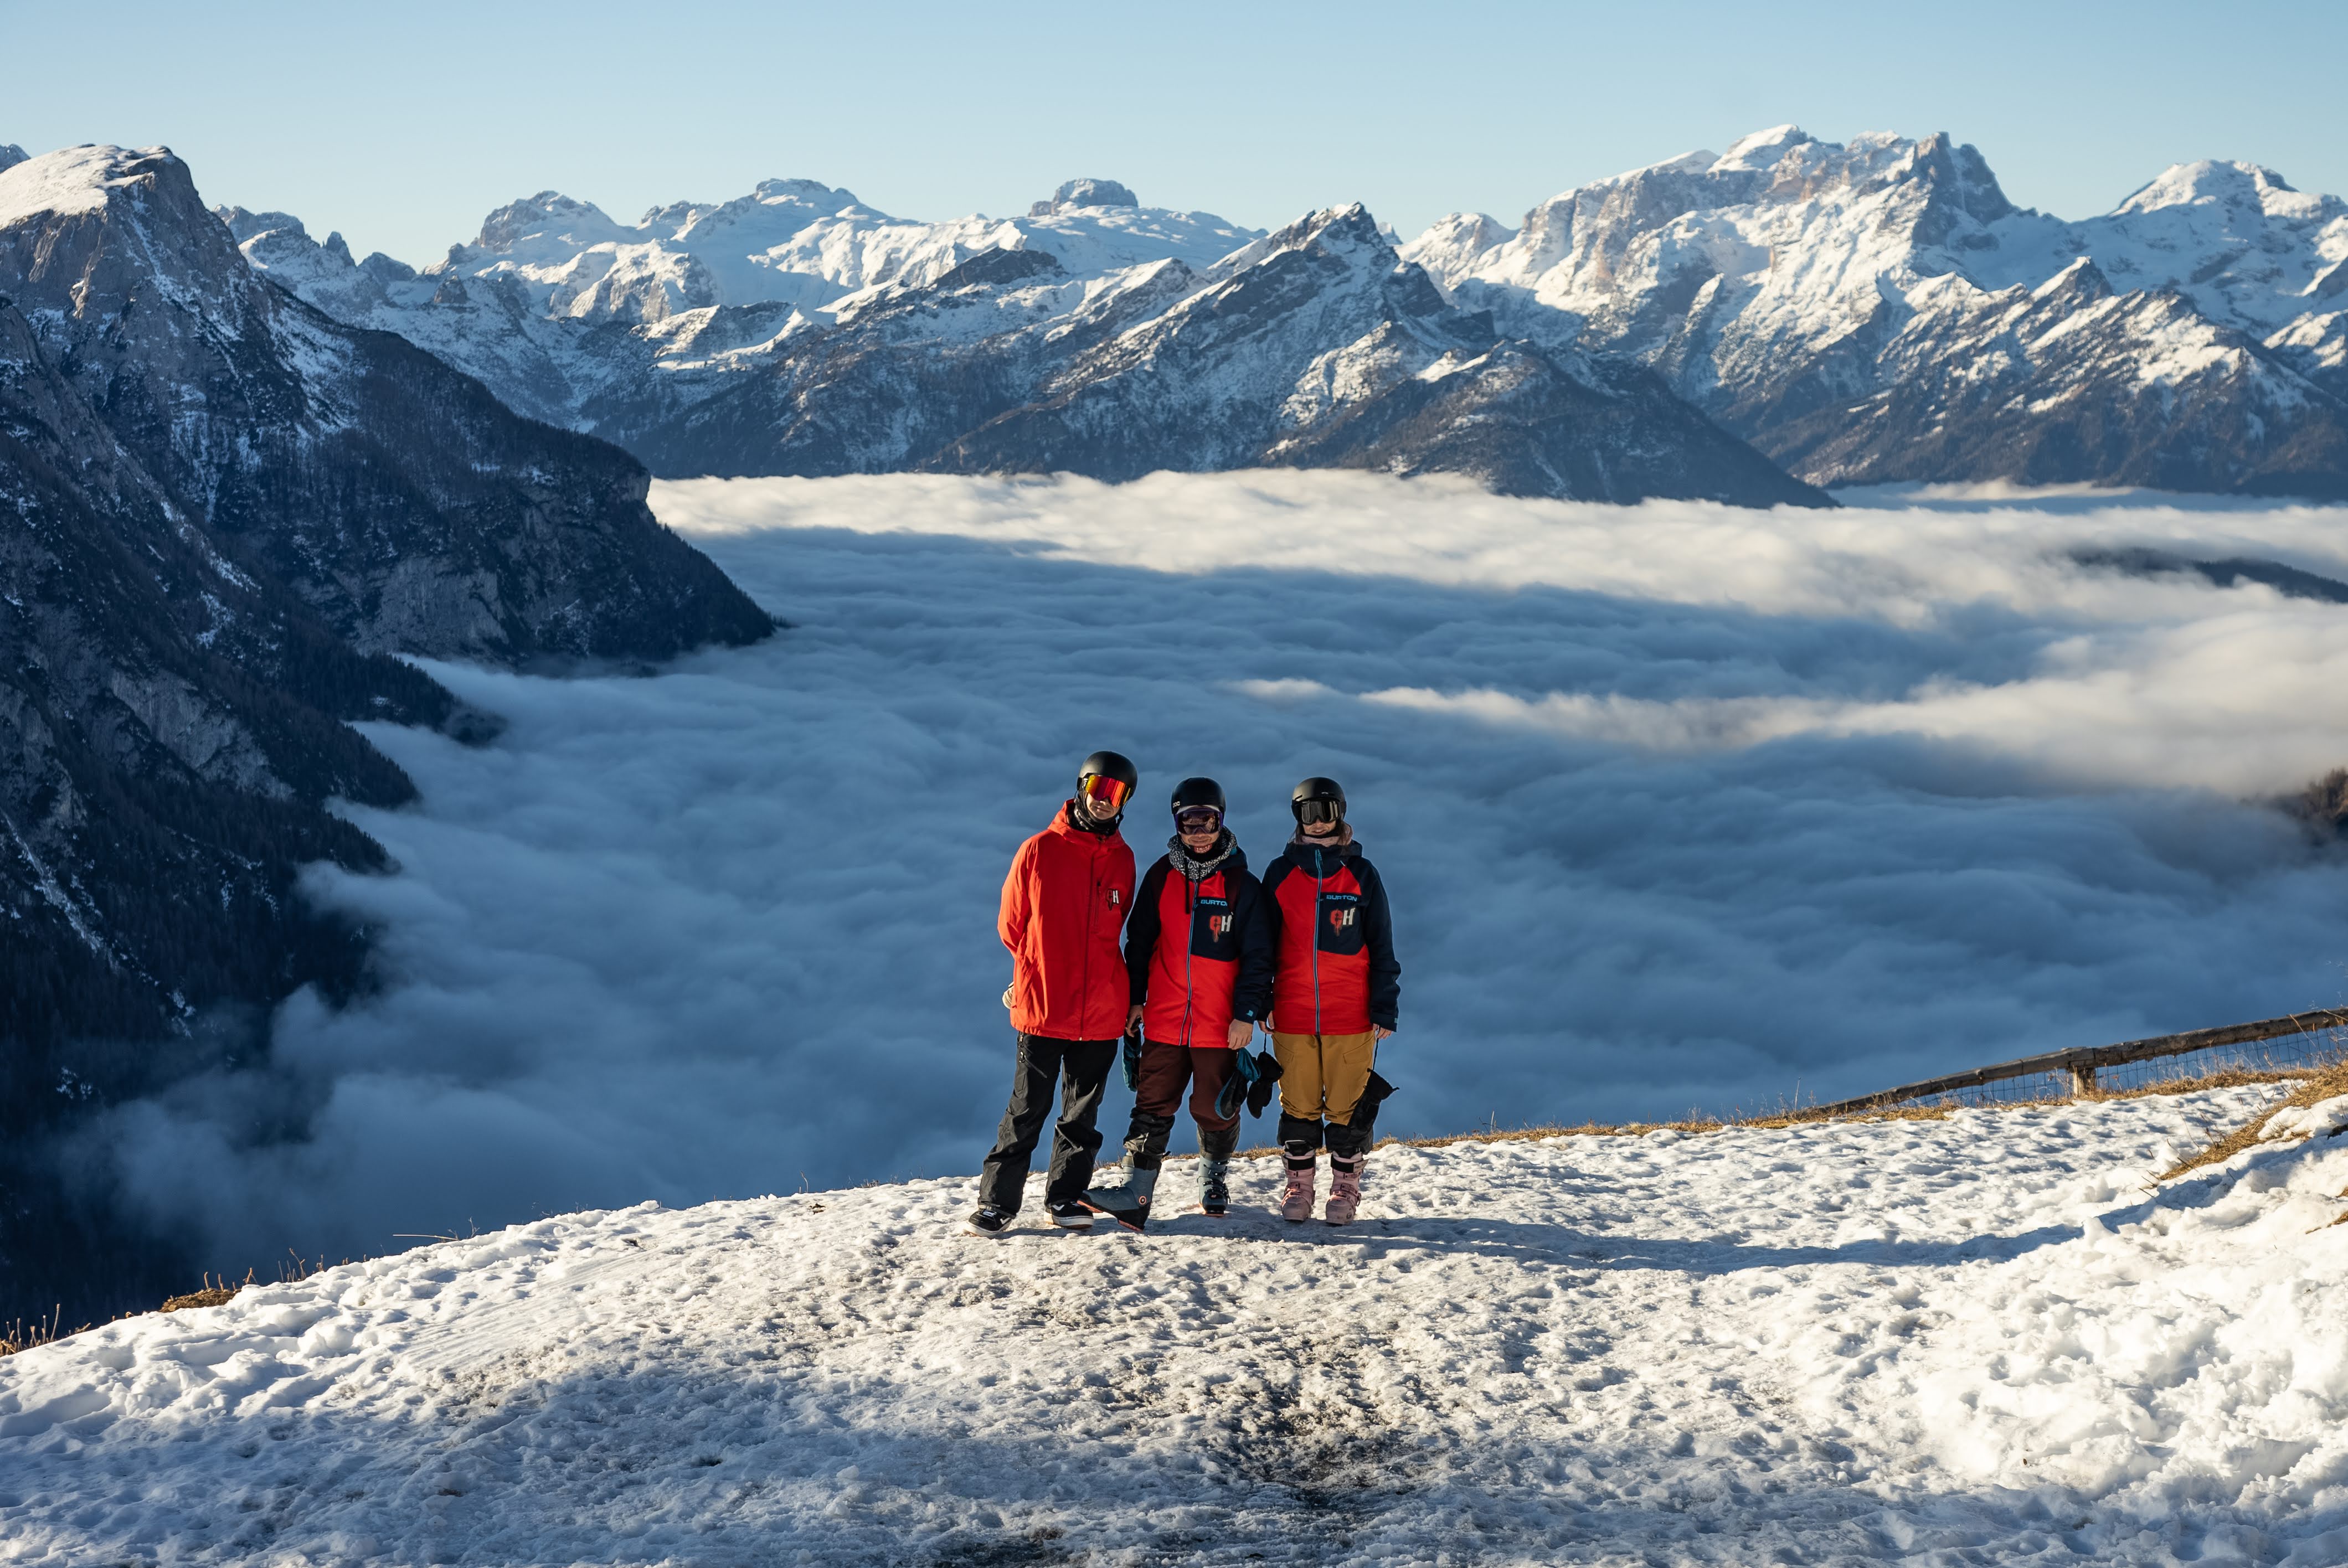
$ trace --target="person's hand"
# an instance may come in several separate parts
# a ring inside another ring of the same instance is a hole
[[[1374,1038],[1374,1041],[1381,1042],[1391,1037],[1395,1032],[1392,1029],[1374,1024],[1372,1031]]]
[[[1251,1042],[1254,1033],[1254,1025],[1248,1020],[1233,1019],[1227,1029],[1227,1043],[1230,1049],[1236,1050],[1247,1047]]]
[[[1141,1029],[1144,1011],[1144,1006],[1140,1004],[1134,1004],[1130,1009],[1125,1032],[1128,1034],[1136,1033]]]

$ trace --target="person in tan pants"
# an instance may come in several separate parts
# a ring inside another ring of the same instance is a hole
[[[1376,1048],[1397,1026],[1400,974],[1384,882],[1354,839],[1341,785],[1323,776],[1300,783],[1291,801],[1298,832],[1263,875],[1264,906],[1274,925],[1275,961],[1272,1032],[1280,1066],[1281,1138],[1288,1178],[1281,1213],[1293,1223],[1310,1217],[1314,1204],[1319,1152],[1325,1145],[1331,1156],[1333,1184],[1324,1216],[1330,1224],[1345,1225],[1356,1214],[1370,1134],[1366,1116],[1357,1116],[1374,1071]]]

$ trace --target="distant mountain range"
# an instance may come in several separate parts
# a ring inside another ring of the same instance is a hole
[[[898,471],[1076,472],[1115,481],[1150,472],[1284,465],[1467,473],[1505,492],[1623,501],[1662,495],[1753,505],[1826,503],[1628,359],[1498,335],[1488,313],[1456,307],[1358,206],[1315,212],[1269,236],[1202,214],[1142,208],[1115,181],[1072,180],[1022,219],[907,223],[811,180],[773,180],[736,202],[657,208],[633,229],[552,191],[491,213],[479,238],[419,274],[380,254],[355,262],[335,235],[321,246],[288,214],[219,210],[254,268],[342,321],[396,333],[479,377],[513,408],[617,442],[663,475],[824,475]]]
[[[1073,180],[1022,218],[906,221],[812,180],[772,180],[730,203],[656,208],[633,227],[551,191],[507,206],[424,272],[314,240],[287,214],[219,210],[254,267],[340,321],[395,332],[475,375],[517,411],[615,441],[663,475],[1066,469],[1099,477],[1271,463],[1467,472],[1506,492],[1602,498],[1696,495],[1755,504],[1818,498],[1763,473],[1711,424],[1807,485],[1997,479],[2348,497],[2348,202],[2296,191],[2271,169],[2219,161],[2173,167],[2104,217],[2070,223],[2012,205],[1980,154],[1942,136],[1825,143],[1787,126],[1559,195],[1514,227],[1457,213],[1403,244],[1358,207],[1325,210],[1267,235],[1210,215],[1142,207],[1116,181]]]
[[[399,654],[517,664],[555,658],[639,661],[768,635],[772,620],[646,509],[647,473],[616,447],[519,416],[470,379],[396,335],[344,326],[263,279],[198,198],[187,168],[165,150],[83,148],[31,159],[0,149],[0,505],[12,522],[0,543],[0,1280],[105,1246],[46,1187],[42,1144],[77,1113],[261,1047],[266,1009],[304,983],[342,996],[365,982],[366,936],[316,912],[295,891],[297,867],[313,861],[380,869],[385,851],[326,804],[397,804],[415,794],[407,777],[350,724],[370,719],[440,725],[463,737],[493,728]]]

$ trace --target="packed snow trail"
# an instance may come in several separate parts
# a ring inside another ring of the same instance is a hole
[[[971,1184],[961,1180],[560,1217],[247,1292],[225,1307],[129,1319],[0,1362],[0,1560],[14,1563],[1558,1563],[2182,1561],[2339,1563],[2348,1547],[2348,1320],[2335,1292],[2348,1253],[2348,1140],[2272,1143],[2148,1196],[2149,1178],[2274,1097],[2270,1089],[1922,1120],[1385,1149],[1374,1157],[1365,1220],[1344,1231],[1272,1217],[1277,1161],[1238,1161],[1230,1220],[1172,1213],[1192,1167],[1169,1165],[1169,1212],[1148,1234],[1055,1235],[1031,1208],[1005,1239],[961,1235]]]

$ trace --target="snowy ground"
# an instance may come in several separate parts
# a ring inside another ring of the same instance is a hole
[[[1388,1149],[1376,1154],[1362,1223],[1288,1226],[1268,1211],[1277,1163],[1243,1161],[1233,1217],[1171,1216],[1146,1237],[1025,1229],[994,1241],[958,1235],[967,1180],[560,1217],[249,1292],[225,1307],[129,1319],[0,1363],[0,1563],[1491,1563],[2238,1562],[2336,1564],[2348,1558],[2348,1327],[2337,1293],[2348,1255],[2348,1143],[2273,1143],[2149,1196],[2147,1178],[2272,1097],[2240,1090],[1916,1122]],[[2347,1099],[2301,1122],[2317,1132],[2348,1121]]]

